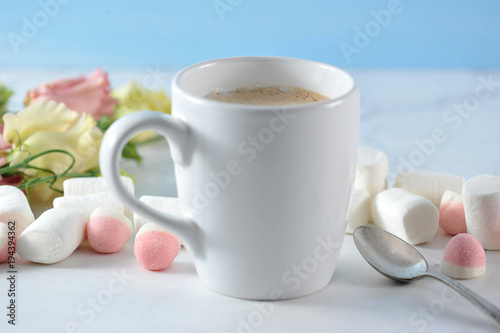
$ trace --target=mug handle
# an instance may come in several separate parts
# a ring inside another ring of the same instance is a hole
[[[176,164],[184,165],[189,163],[189,127],[184,121],[163,113],[152,111],[138,111],[125,116],[114,122],[105,133],[101,145],[99,156],[99,160],[101,173],[109,187],[124,205],[144,217],[161,224],[174,234],[180,238],[184,246],[194,255],[200,254],[200,231],[198,226],[193,220],[164,213],[147,205],[135,198],[135,196],[126,189],[120,178],[119,169],[119,163],[123,148],[132,136],[143,131],[152,130],[169,139],[172,157]]]

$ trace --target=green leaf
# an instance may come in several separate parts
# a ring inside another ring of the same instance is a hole
[[[100,118],[97,123],[97,127],[101,129],[103,132],[107,130],[111,125],[114,121],[114,120],[112,117],[108,116],[104,116]]]
[[[131,174],[120,168],[120,174],[121,176],[125,176],[131,178],[134,183],[136,183],[136,181],[135,176]]]
[[[141,164],[142,161],[142,157],[138,154],[136,145],[130,142],[128,142],[125,146],[122,152],[122,157],[134,160]]]

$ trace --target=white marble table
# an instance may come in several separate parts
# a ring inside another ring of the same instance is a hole
[[[15,328],[7,324],[8,276],[6,264],[0,266],[0,332],[223,332],[496,332],[498,328],[466,300],[449,292],[447,287],[431,279],[420,280],[410,285],[398,284],[385,278],[369,266],[358,253],[350,235],[346,235],[338,267],[330,284],[318,293],[298,299],[274,302],[255,302],[229,298],[208,290],[197,279],[190,255],[183,249],[170,268],[161,272],[147,272],[135,260],[131,241],[122,252],[110,255],[98,255],[84,245],[65,261],[49,266],[17,261],[17,319]],[[500,175],[500,71],[428,70],[351,70],[358,80],[362,94],[362,109],[360,143],[383,150],[389,155],[391,180],[400,170],[411,167],[459,174],[467,178],[483,173]],[[164,143],[159,142],[140,149],[146,158],[141,168],[127,162],[124,166],[138,177],[137,193],[172,196],[176,193],[169,153]],[[32,70],[7,69],[0,72],[0,80],[10,84],[18,92],[14,97],[13,106],[19,105],[26,89],[46,80],[80,73],[75,70]],[[487,251],[487,271],[482,277],[462,282],[500,307],[500,252]],[[443,249],[450,237],[441,230],[431,242],[418,247],[425,255],[432,270],[438,270]],[[109,71],[112,83],[116,86],[133,77],[140,81],[152,74],[145,69]],[[172,72],[164,71],[157,78],[158,87],[168,87]],[[159,180],[148,174],[151,169],[154,174],[167,174]]]

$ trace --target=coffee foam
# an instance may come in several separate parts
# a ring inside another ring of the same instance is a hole
[[[328,100],[330,98],[324,95],[309,90],[294,86],[270,85],[266,85],[261,82],[257,82],[245,87],[238,87],[233,90],[215,89],[205,97],[209,99],[227,103],[255,105],[281,105],[302,104],[311,103]]]

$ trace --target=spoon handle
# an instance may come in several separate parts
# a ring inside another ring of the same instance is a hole
[[[489,316],[500,326],[500,309],[474,292],[464,286],[458,282],[442,274],[434,272],[428,272],[424,275],[437,279],[451,287],[462,295],[467,299],[478,307],[482,311]]]

